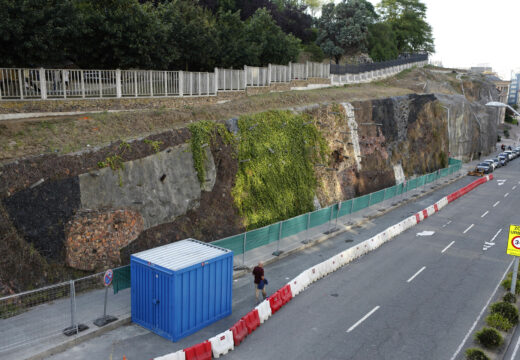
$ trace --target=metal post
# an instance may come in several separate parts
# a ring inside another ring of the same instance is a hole
[[[311,216],[311,212],[309,212],[308,214],[307,212],[307,216],[306,233],[306,239],[302,241],[305,244],[309,242],[310,242],[309,235],[310,222]]]
[[[68,336],[75,335],[80,332],[85,330],[88,329],[88,326],[81,324],[76,323],[76,314],[75,291],[75,287],[74,280],[70,280],[70,297],[71,303],[70,301],[71,311],[71,326],[70,326],[66,328],[62,331],[64,335]]]
[[[150,92],[150,96],[152,97],[154,96],[153,89],[153,71],[152,71],[147,72],[149,73],[149,78]]]
[[[193,96],[193,89],[194,77],[194,73],[192,72],[190,72],[190,96]]]
[[[209,78],[210,80],[210,75],[208,71],[206,74],[206,93],[209,97],[210,93],[210,83]]]
[[[21,69],[18,69],[18,76],[20,92],[20,99],[24,99],[24,90],[22,77],[22,73]]]
[[[281,240],[282,230],[283,223],[281,220],[279,223],[279,234],[277,244],[277,249],[276,251],[272,253],[273,254],[271,255],[278,256],[284,251],[280,251],[279,249],[279,245]]]
[[[183,71],[178,71],[178,78],[179,96],[181,97],[183,96],[184,84],[184,76]]]
[[[62,85],[63,95],[64,99],[66,99],[66,92],[65,75],[65,70],[62,69],[61,72]]]
[[[329,233],[331,229],[330,230],[331,223],[333,212],[333,206],[334,208],[333,204],[330,208],[331,209],[329,219],[329,224],[328,229],[326,233],[327,234]]]
[[[102,90],[101,72],[99,69],[98,72],[98,77],[99,93],[101,99],[103,97]]]
[[[338,202],[337,206],[337,210],[335,223],[334,230],[335,232],[337,229],[337,223],[339,215],[339,214],[341,207],[341,202]]]
[[[201,93],[201,72],[198,72],[198,94],[200,97]]]
[[[134,71],[134,83],[135,93],[135,97],[138,97],[138,84],[137,75],[137,71]]]
[[[121,71],[122,70],[118,69],[116,71],[116,96],[117,98],[121,98],[122,97],[121,82]]]
[[[218,93],[218,86],[219,74],[218,69],[216,66],[214,69],[214,91],[216,96]]]
[[[269,62],[268,66],[267,81],[267,85],[270,86],[271,84],[271,76],[272,66]]]
[[[46,100],[47,98],[47,85],[44,67],[39,69],[40,86],[41,98],[42,100]],[[81,75],[83,75],[83,71],[81,71]],[[82,85],[83,83],[83,76],[82,78]],[[84,85],[83,87],[83,94],[84,92]]]
[[[353,207],[355,198],[352,198],[351,205],[350,214],[350,218],[349,223],[352,223],[352,221]]]
[[[245,266],[245,260],[246,246],[247,232],[244,232],[243,243],[243,266]]]
[[[247,69],[247,65],[244,65],[244,89],[248,88],[247,87],[248,73]]]
[[[513,271],[512,281],[511,286],[511,293],[513,294],[517,294],[515,293],[516,287],[516,283],[518,271],[519,257],[515,256]]]
[[[162,72],[164,73],[164,80],[165,92],[165,96],[168,96],[168,72],[166,71]]]

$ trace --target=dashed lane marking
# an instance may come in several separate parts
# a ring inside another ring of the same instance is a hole
[[[463,234],[464,232],[464,234],[468,232],[474,225],[475,224],[471,224],[466,230],[464,230]]]
[[[352,331],[353,330],[364,321],[369,317],[376,311],[381,307],[379,306],[377,306],[373,309],[357,322],[349,328],[346,332],[348,333]]]
[[[450,224],[451,223],[453,222],[451,221],[450,219],[447,223],[442,226],[443,228]]]
[[[426,269],[426,266],[424,266],[419,270],[411,277],[406,281],[409,283],[417,276],[423,271]]]
[[[483,246],[483,251],[485,251],[491,247],[495,245],[494,241],[498,235],[499,235],[502,230],[503,229],[499,229],[497,232],[489,242],[486,241]]]
[[[507,197],[509,194],[509,192],[505,194],[504,197]]]
[[[452,241],[451,243],[444,248],[441,252],[442,253],[443,253],[449,249],[455,242],[456,241]]]
[[[501,201],[497,201],[493,206],[494,207],[496,207],[500,202]]]
[[[481,218],[485,217],[489,212],[490,211],[486,211],[485,213],[481,215]]]

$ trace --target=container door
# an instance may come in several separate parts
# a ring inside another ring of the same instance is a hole
[[[153,305],[154,330],[158,333],[168,333],[168,327],[169,323],[167,314],[168,304],[168,276],[159,271],[154,271],[153,292],[153,297],[152,301]]]

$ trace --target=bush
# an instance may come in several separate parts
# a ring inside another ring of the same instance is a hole
[[[499,330],[506,331],[506,332],[510,330],[513,325],[510,323],[508,319],[507,319],[499,313],[495,313],[488,315],[486,319],[486,323],[487,325]]]
[[[510,291],[511,289],[512,277],[512,273],[509,273],[506,278],[506,279],[503,280],[501,284],[504,288],[505,290]],[[515,289],[515,295],[519,295],[520,293],[520,282],[518,279],[518,274],[517,276],[517,285]],[[520,272],[518,273],[520,276]]]
[[[483,346],[487,348],[493,348],[497,347],[501,345],[503,341],[503,339],[499,332],[496,329],[484,327],[482,330],[478,331],[475,335],[475,339]]]
[[[504,130],[503,132],[505,137],[508,138],[510,137],[510,134],[508,129],[504,129]]]
[[[474,348],[470,348],[472,349],[467,349],[465,353],[466,353],[466,359],[469,360],[490,360],[489,358],[482,350]]]
[[[510,303],[506,302],[500,302],[492,304],[491,309],[491,313],[493,314],[497,313],[500,314],[509,321],[512,325],[516,325],[518,322],[519,317],[518,310],[515,306]]]
[[[501,136],[499,135],[497,135],[497,142],[500,142],[501,140]]]
[[[504,302],[512,303],[516,303],[516,296],[513,294],[509,292],[507,292],[503,297]]]

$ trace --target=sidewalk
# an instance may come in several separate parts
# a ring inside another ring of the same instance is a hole
[[[77,318],[79,323],[87,325],[89,329],[71,337],[62,334],[62,330],[70,325],[70,298],[65,298],[38,306],[29,311],[14,317],[0,320],[0,358],[15,359],[37,359],[44,358],[107,332],[130,322],[130,288],[113,295],[110,289],[107,314],[117,316],[119,320],[100,329],[92,322],[103,314],[104,289],[76,295]],[[250,269],[261,260],[266,265],[272,264],[295,253],[306,249],[319,251],[322,242],[325,247],[324,241],[344,233],[347,239],[342,240],[342,247],[347,241],[353,244],[363,240],[357,235],[362,231],[372,232],[375,227],[372,220],[406,204],[410,207],[416,207],[415,200],[449,184],[465,175],[468,169],[473,168],[478,161],[464,165],[461,171],[426,185],[354,213],[337,219],[337,231],[325,235],[328,230],[335,228],[336,220],[310,229],[268,245],[248,251],[245,255],[238,255],[234,260],[236,268],[234,275],[233,315],[218,322],[216,326],[220,327],[231,325],[236,313],[240,312],[240,308],[249,309],[252,305],[236,294],[248,293],[249,277]],[[215,326],[211,326],[179,342],[175,346],[195,344],[197,338],[215,336]],[[279,281],[283,285],[284,278],[282,274],[274,275],[270,265],[267,271],[278,279],[269,283],[273,290]],[[382,226],[386,226],[386,222],[395,220],[393,215],[389,220],[380,221]],[[272,255],[275,250],[282,250],[281,256]],[[278,263],[273,267],[283,266],[283,261]],[[14,338],[19,341],[9,341],[7,346],[6,341]],[[242,285],[239,291],[234,288]],[[144,330],[145,334],[155,335]]]

